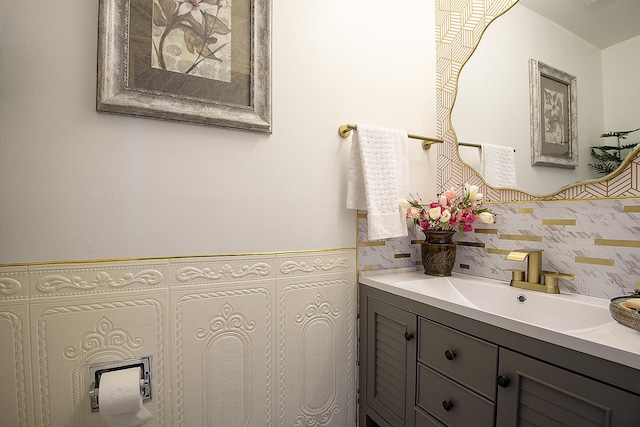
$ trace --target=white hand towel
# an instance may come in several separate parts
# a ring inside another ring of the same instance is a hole
[[[376,240],[399,237],[404,237],[408,235],[406,218],[406,212],[398,206],[398,199],[406,198],[409,191],[409,168],[408,163],[407,136],[405,132],[364,125],[357,125],[357,131],[353,133],[349,165],[347,196],[347,208],[352,209],[367,210],[369,240]]]
[[[486,144],[481,144],[481,173],[487,183],[495,187],[517,188],[516,170],[515,161],[515,150],[511,147],[501,146]]]

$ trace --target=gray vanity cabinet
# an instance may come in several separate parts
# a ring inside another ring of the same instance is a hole
[[[360,284],[360,373],[360,427],[454,427],[577,426],[640,427],[640,393],[631,391],[640,391],[640,374],[637,370],[530,338]]]
[[[498,355],[498,347],[424,318],[418,317],[419,331],[417,362],[417,388],[416,405],[422,409],[438,418],[448,425],[456,426],[490,427],[494,425],[495,402],[495,384]]]
[[[367,338],[366,342],[368,366],[366,374],[366,401],[370,407],[393,427],[413,426],[413,414],[415,402],[416,354],[416,315],[374,299],[370,299],[366,315],[368,327],[366,332]]]
[[[632,394],[568,371],[506,349],[500,348],[500,376],[505,387],[498,387],[498,402],[497,427],[529,426],[619,426],[623,427],[640,426],[640,398]]]

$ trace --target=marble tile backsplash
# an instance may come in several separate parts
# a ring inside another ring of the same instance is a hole
[[[474,232],[455,237],[458,247],[454,271],[489,278],[508,281],[511,277],[510,268],[526,269],[525,263],[506,260],[508,251],[527,248],[543,250],[543,269],[575,274],[574,281],[560,280],[561,291],[610,299],[633,292],[636,284],[640,282],[640,198],[579,201],[549,202],[535,202],[488,205],[498,217],[495,224],[478,224]],[[392,268],[421,267],[420,246],[423,236],[417,236],[410,224],[411,237],[383,242],[368,242],[366,238],[366,215],[360,214],[358,220],[358,266],[360,271]]]

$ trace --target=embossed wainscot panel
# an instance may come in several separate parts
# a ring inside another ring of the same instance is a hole
[[[165,360],[165,330],[164,323],[167,300],[167,294],[149,292],[132,294],[128,292],[126,299],[111,295],[107,297],[62,298],[42,300],[31,305],[32,346],[34,350],[33,367],[38,387],[36,394],[36,425],[42,427],[67,426],[71,427],[106,426],[106,423],[99,413],[91,413],[88,393],[90,382],[88,366],[94,363],[123,360],[145,356],[152,356],[151,372],[153,400],[145,405],[154,417],[145,425],[152,426],[165,426],[165,382],[164,378]]]
[[[29,360],[28,323],[28,308],[26,303],[0,306],[0,362],[0,399],[2,399],[2,408],[0,412],[0,426],[6,426],[27,427],[33,425],[33,408],[30,365]]]
[[[339,251],[315,252],[295,254],[277,254],[279,265],[278,273],[279,277],[290,277],[311,276],[321,274],[340,273],[344,273],[354,269],[355,259],[355,250],[341,250]]]
[[[168,261],[146,262],[123,262],[61,265],[55,266],[31,267],[29,271],[32,297],[58,296],[152,289],[157,289],[168,286],[168,280],[169,268]]]
[[[27,267],[0,267],[0,305],[3,300],[25,299],[28,298],[29,293]]]
[[[273,425],[272,403],[274,398],[273,387],[273,356],[274,336],[272,323],[273,313],[273,294],[276,286],[271,280],[260,283],[251,282],[224,288],[204,286],[172,289],[173,311],[175,315],[173,335],[175,343],[174,356],[176,367],[174,378],[175,401],[174,412],[174,425],[182,427],[200,426],[221,427],[269,427]]]
[[[172,260],[172,285],[194,285],[241,282],[269,279],[273,274],[274,255],[262,256],[212,257]]]
[[[310,282],[288,281],[278,282],[278,325],[279,331],[278,390],[278,423],[279,427],[298,426],[350,426],[355,424],[355,389],[354,380],[355,358],[355,281],[346,279],[321,280]]]

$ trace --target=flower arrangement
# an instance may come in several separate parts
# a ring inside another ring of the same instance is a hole
[[[401,201],[401,207],[407,209],[407,218],[412,219],[416,225],[420,226],[423,231],[432,230],[457,230],[461,233],[473,231],[473,222],[492,224],[495,220],[495,216],[488,208],[482,208],[483,194],[478,192],[480,187],[473,185],[465,184],[461,190],[461,195],[453,188],[437,195],[437,200],[426,205],[419,197]]]

